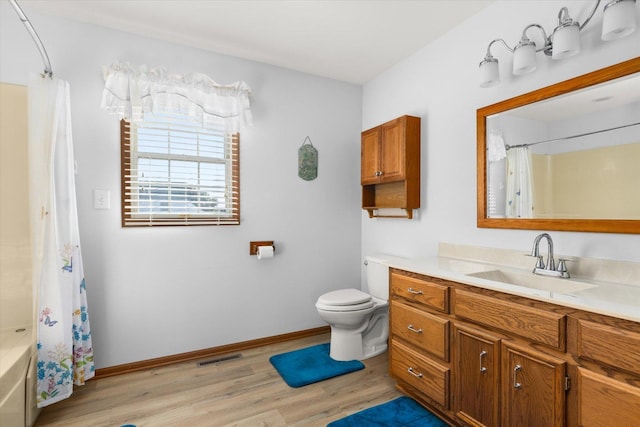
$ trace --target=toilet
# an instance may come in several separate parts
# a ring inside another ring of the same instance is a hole
[[[354,288],[345,289],[328,292],[318,298],[316,305],[319,316],[331,326],[330,358],[338,361],[364,360],[381,354],[387,350],[389,331],[388,299],[389,295],[389,277],[388,266],[381,257],[366,257],[367,282],[370,294]]]

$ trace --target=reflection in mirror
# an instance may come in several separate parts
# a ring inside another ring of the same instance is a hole
[[[625,72],[611,73],[615,66],[478,110],[478,165],[479,169],[478,204],[478,226],[483,227],[517,228],[625,232],[640,233],[640,72],[640,58],[625,62]]]
[[[487,198],[487,216],[493,218],[579,218],[602,219],[640,219],[640,75],[633,75],[529,106],[517,108],[487,117]]]

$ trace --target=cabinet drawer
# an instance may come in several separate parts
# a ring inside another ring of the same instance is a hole
[[[577,325],[576,342],[577,348],[576,353],[577,356],[586,358],[601,362],[620,369],[638,374],[640,374],[640,334],[638,333],[614,327],[583,320],[578,320]]]
[[[637,426],[640,422],[640,389],[579,367],[578,372],[578,425],[585,427],[606,426]]]
[[[391,276],[391,294],[399,296],[411,301],[417,302],[437,311],[445,313],[449,313],[449,287],[428,281],[429,280],[407,276],[392,271]]]
[[[546,311],[466,291],[455,289],[454,294],[454,311],[456,316],[472,320],[477,323],[500,329],[564,351],[566,347],[566,315]]]
[[[446,361],[449,361],[449,330],[450,320],[443,319],[394,300],[391,303],[391,328],[393,334],[422,349]]]
[[[396,341],[392,340],[391,347],[391,364],[390,368],[392,376],[412,386],[447,409],[449,402],[449,369],[423,356],[406,346]]]

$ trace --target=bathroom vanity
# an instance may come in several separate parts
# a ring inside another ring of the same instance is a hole
[[[418,261],[398,258],[390,265],[390,375],[396,379],[398,388],[453,424],[464,426],[640,426],[640,284],[637,266],[625,277],[629,283],[612,283],[601,280],[529,278],[531,271],[474,260],[440,257],[435,259]],[[530,281],[523,284],[515,283],[520,276]],[[575,265],[587,265],[576,260]]]

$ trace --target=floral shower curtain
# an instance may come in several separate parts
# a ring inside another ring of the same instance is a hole
[[[80,246],[75,189],[75,169],[72,140],[68,82],[62,80],[32,76],[29,86],[29,170],[30,210],[33,256],[33,281],[37,312],[37,373],[38,377],[37,392],[38,407],[43,407],[67,398],[73,393],[73,384],[81,385],[86,380],[94,376],[93,354],[82,260]]]
[[[531,156],[528,147],[524,147],[511,147],[507,152],[507,173],[506,196],[506,214],[507,218],[533,218],[533,185],[531,163]]]

